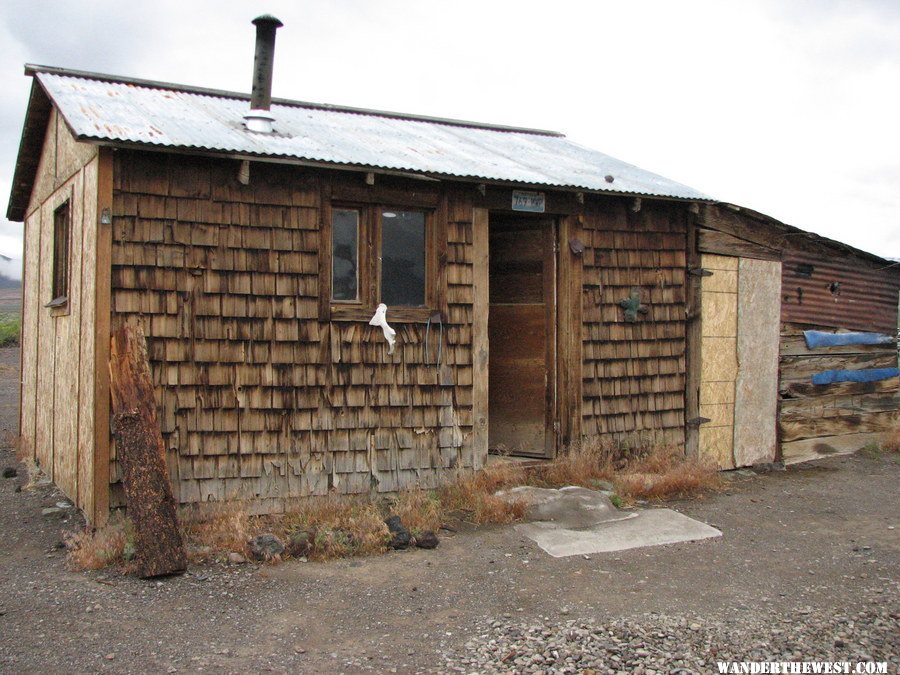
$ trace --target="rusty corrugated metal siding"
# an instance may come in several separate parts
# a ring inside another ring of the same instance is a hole
[[[849,255],[793,250],[789,248],[784,251],[782,271],[782,319],[787,322],[802,323],[854,330],[873,331],[894,335],[897,330],[898,308],[898,292],[900,288],[900,269],[891,270],[872,262]]]

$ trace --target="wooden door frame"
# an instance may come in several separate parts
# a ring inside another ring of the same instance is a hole
[[[491,219],[498,217],[520,217],[524,220],[539,220],[551,224],[544,234],[544,262],[545,268],[544,299],[548,331],[545,358],[547,377],[546,395],[544,408],[545,419],[544,452],[540,455],[520,455],[551,460],[574,437],[580,436],[581,408],[581,332],[580,328],[581,306],[581,262],[561,253],[569,251],[569,245],[562,246],[580,228],[580,217],[552,214],[533,214],[491,209],[486,211],[486,231],[481,239],[484,246],[489,247]],[[578,330],[570,330],[563,340],[559,336],[559,327],[576,316]],[[484,322],[484,331],[488,332],[490,301],[488,296],[485,301],[488,316]],[[490,398],[489,391],[484,402],[486,427],[490,422],[487,414]],[[577,400],[566,400],[559,392],[565,392],[570,396],[577,393]],[[483,252],[489,269],[490,250]],[[488,268],[485,282],[484,286],[488,289],[490,273]],[[561,288],[561,282],[566,284],[565,294]],[[489,364],[490,346],[488,342],[487,347]],[[489,434],[484,431],[485,445]],[[577,280],[577,293],[572,291]]]
[[[582,383],[583,373],[583,257],[584,247],[582,230],[584,218],[581,213],[556,216],[556,264],[557,270],[556,293],[556,389],[555,422],[556,452],[564,451],[573,444],[581,442],[583,395]],[[562,337],[558,327],[565,327]]]

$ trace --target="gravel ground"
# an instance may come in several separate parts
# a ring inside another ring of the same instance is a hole
[[[437,550],[396,552],[381,557],[323,563],[289,562],[276,566],[214,564],[192,568],[187,575],[156,581],[142,581],[113,572],[72,572],[59,546],[64,533],[80,526],[80,518],[69,509],[42,515],[62,498],[52,487],[28,488],[21,466],[17,478],[0,479],[0,672],[85,672],[467,672],[530,671],[562,672],[571,653],[575,671],[710,671],[713,661],[720,658],[864,659],[891,660],[897,673],[900,551],[898,516],[900,465],[897,457],[838,457],[768,475],[735,478],[727,492],[670,506],[721,529],[725,535],[715,540],[554,560],[509,527],[473,528],[443,535]],[[15,430],[18,353],[0,349],[0,429]],[[0,468],[16,466],[12,452],[0,450]]]
[[[446,656],[447,671],[490,673],[581,673],[587,671],[612,674],[623,672],[648,675],[677,672],[717,673],[717,662],[822,660],[830,662],[886,662],[890,673],[900,672],[900,616],[880,606],[882,590],[876,587],[869,597],[859,598],[869,608],[862,612],[830,615],[822,615],[809,608],[775,617],[768,611],[749,610],[737,616],[715,617],[669,616],[651,613],[632,618],[604,622],[577,620],[558,621],[548,617],[527,623],[510,622],[508,618],[478,624],[476,637],[467,641],[464,651]]]

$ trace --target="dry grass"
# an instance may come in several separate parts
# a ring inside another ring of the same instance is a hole
[[[511,463],[498,463],[489,466],[482,470],[465,476],[457,481],[446,486],[438,492],[440,501],[446,512],[456,512],[462,514],[464,519],[476,524],[491,523],[507,523],[522,519],[527,509],[522,502],[509,502],[495,495],[497,491],[527,483],[527,472],[521,467]]]
[[[199,519],[187,519],[181,527],[192,561],[196,562],[234,552],[247,556],[247,540],[266,531],[278,535],[287,545],[285,557],[304,557],[315,560],[378,554],[387,551],[391,537],[383,518],[396,514],[413,535],[436,530],[455,517],[475,524],[508,523],[523,519],[528,507],[522,502],[509,502],[495,495],[499,491],[522,485],[553,487],[577,485],[595,489],[603,482],[612,485],[618,501],[659,500],[692,496],[722,486],[718,471],[711,465],[684,459],[682,452],[674,447],[642,448],[621,448],[598,442],[587,442],[538,467],[527,469],[516,463],[495,463],[478,472],[470,473],[436,491],[405,491],[386,501],[364,496],[332,495],[307,499],[298,510],[278,516],[250,516],[240,502],[226,504]],[[133,538],[129,523],[120,517],[101,531],[80,533],[67,540],[72,565],[81,569],[94,569],[125,562]]]
[[[724,483],[714,464],[684,459],[682,452],[676,448],[668,447],[659,449],[628,462],[622,471],[616,473],[613,481],[617,493],[628,502],[638,499],[661,500],[691,496],[707,491],[720,489]]]
[[[247,540],[259,533],[262,524],[259,518],[254,518],[249,515],[241,503],[235,502],[221,505],[201,518],[193,519],[182,519],[182,533],[191,561],[198,562],[219,554],[231,552],[247,555]]]
[[[617,458],[621,461],[623,451],[610,444],[595,440],[586,441],[570,447],[568,451],[542,466],[531,482],[544,487],[562,487],[568,485],[577,485],[595,489],[598,481],[613,481]]]
[[[900,429],[894,429],[886,438],[882,445],[882,449],[887,452],[891,452],[896,453],[900,452]]]
[[[134,538],[133,527],[130,521],[117,512],[105,528],[94,530],[87,528],[80,532],[66,535],[65,542],[68,552],[68,559],[71,566],[79,570],[94,570],[116,565],[125,565],[134,555]]]
[[[403,524],[411,531],[414,536],[428,531],[437,532],[445,520],[446,516],[444,507],[439,494],[433,491],[413,490],[407,490],[399,494],[392,502],[389,509],[391,515],[396,515],[400,517]]]
[[[364,497],[330,495],[322,497],[308,499],[299,510],[284,515],[280,520],[278,529],[287,542],[297,541],[299,537],[307,542],[309,549],[301,550],[303,555],[315,560],[323,560],[342,557],[376,554],[386,552],[390,538],[381,509],[374,501]]]

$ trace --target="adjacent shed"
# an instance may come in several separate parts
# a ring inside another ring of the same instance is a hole
[[[704,204],[697,233],[697,258],[703,269],[699,284],[703,307],[698,337],[690,353],[703,364],[689,375],[697,394],[688,393],[688,416],[699,415],[699,433],[693,439],[697,453],[715,458],[721,467],[730,468],[780,460],[791,463],[836,453],[855,451],[869,444],[880,444],[900,426],[900,378],[897,368],[898,294],[900,290],[900,264],[793,227],[761,214],[729,204]]]

